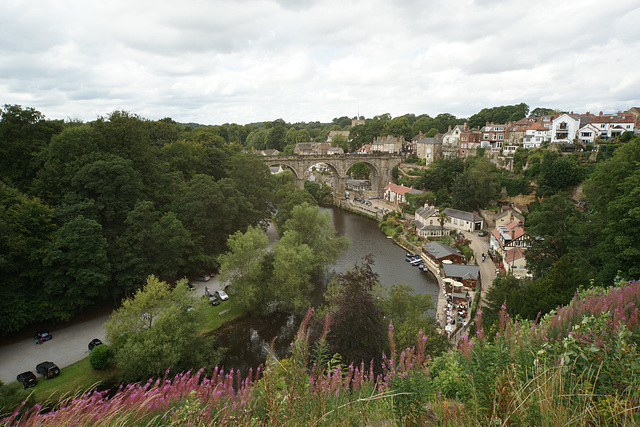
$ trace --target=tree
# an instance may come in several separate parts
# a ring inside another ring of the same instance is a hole
[[[332,143],[331,141],[332,146],[337,147],[339,147],[343,149],[345,153],[347,153],[351,151],[347,137],[341,134],[337,134],[332,137]]]
[[[396,137],[404,136],[406,140],[411,140],[412,136],[412,128],[407,117],[403,116],[400,116],[387,121],[384,125],[382,132],[383,135],[392,135]]]
[[[62,124],[45,120],[44,114],[32,108],[23,108],[19,105],[4,105],[0,112],[0,181],[10,183],[22,191],[27,192],[32,185],[32,181],[41,165],[41,153],[49,143],[52,137],[62,130]]]
[[[155,210],[152,202],[145,201],[138,203],[128,216],[125,222],[127,229],[124,235],[124,240],[130,256],[127,268],[136,272],[132,275],[136,284],[141,283],[151,274],[155,274],[161,277],[174,277],[186,271],[190,265],[190,261],[198,251],[189,233],[173,212],[162,213]]]
[[[54,223],[54,211],[40,200],[23,194],[18,190],[0,182],[0,284],[0,322],[3,326],[0,330],[0,336],[18,330],[26,324],[50,318],[51,313],[47,303],[47,295],[42,290],[44,276],[42,262],[47,253],[47,249],[57,228]]]
[[[327,211],[321,211],[319,207],[304,203],[293,208],[291,218],[283,225],[282,229],[283,235],[290,231],[290,238],[299,245],[305,244],[310,248],[314,255],[314,259],[310,261],[313,271],[318,271],[326,265],[337,260],[340,255],[350,244],[348,238],[344,236],[337,237],[330,215]]]
[[[429,311],[434,309],[433,299],[432,295],[415,293],[408,284],[398,283],[382,294],[381,302],[385,315],[393,322],[394,330],[393,336],[396,348],[400,349],[409,348],[416,345],[416,341],[422,332],[422,336],[427,337],[426,353],[434,357],[443,353],[451,347],[446,337],[438,333],[435,320],[429,315]]]
[[[378,276],[372,269],[373,258],[369,255],[365,258],[364,262],[357,264],[351,269],[344,273],[338,274],[327,293],[331,323],[331,328],[328,334],[327,339],[331,353],[340,353],[343,363],[358,365],[362,363],[368,364],[371,360],[380,361],[386,339],[386,333],[384,321],[384,314],[372,292],[375,287],[379,286]],[[374,362],[374,366],[380,365]]]
[[[273,265],[272,276],[268,283],[268,290],[270,309],[276,311],[290,311],[299,312],[310,307],[310,296],[315,287],[311,280],[314,269],[314,259],[318,255],[306,244],[300,244],[299,239],[295,231],[286,231],[282,237],[275,245],[273,253]]]
[[[540,277],[550,270],[553,264],[571,251],[580,251],[584,249],[580,241],[579,225],[582,221],[580,212],[576,209],[575,204],[567,194],[560,193],[543,200],[537,209],[534,205],[527,219],[526,231],[531,240],[531,246],[525,253],[528,269],[536,277]]]
[[[115,354],[115,360],[123,380],[130,382],[144,380],[151,377],[161,377],[167,369],[178,372],[205,367],[210,369],[219,361],[219,351],[213,347],[213,338],[200,334],[200,318],[203,314],[204,302],[195,300],[186,285],[186,281],[179,281],[173,290],[167,283],[159,281],[156,277],[150,276],[143,288],[130,298],[124,300],[121,307],[115,311],[105,325],[107,340],[112,343]]]
[[[550,152],[546,152],[542,161],[539,175],[537,181],[538,187],[536,193],[537,197],[544,197],[553,195],[560,191],[579,184],[583,178],[582,172],[573,157],[559,157],[554,153]]]
[[[44,289],[51,299],[51,308],[52,316],[59,319],[68,320],[76,309],[103,297],[107,296],[107,289],[110,279],[110,264],[107,257],[107,241],[102,235],[102,227],[96,221],[79,216],[61,227],[51,244],[43,261],[45,278]]]
[[[220,271],[222,280],[229,280],[236,292],[237,300],[245,309],[250,311],[256,309],[263,302],[265,290],[262,281],[258,280],[262,272],[263,260],[268,244],[268,239],[266,233],[258,227],[249,227],[245,233],[237,232],[230,236],[227,242],[228,251],[219,257]]]
[[[120,232],[125,218],[129,212],[143,196],[143,185],[140,175],[133,167],[132,162],[120,157],[113,157],[106,160],[98,160],[81,167],[71,181],[71,191],[79,197],[67,200],[73,200],[78,208],[76,215],[80,214],[93,219],[101,224],[105,231]],[[90,210],[86,210],[85,206],[90,206]],[[93,215],[97,212],[97,217]]]
[[[464,210],[474,210],[486,206],[491,199],[497,194],[500,182],[497,170],[493,164],[487,159],[483,157],[479,158],[475,157],[467,161],[467,166],[464,172],[456,178],[452,190],[452,203],[456,208]]]

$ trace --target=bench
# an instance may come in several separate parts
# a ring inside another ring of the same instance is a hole
[[[222,316],[231,310],[229,309],[224,309],[226,310],[221,310],[223,311],[219,312],[219,316]]]

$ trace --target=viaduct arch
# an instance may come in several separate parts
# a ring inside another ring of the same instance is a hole
[[[263,156],[263,161],[269,166],[280,165],[286,167],[292,171],[297,185],[304,189],[305,173],[314,165],[320,163],[326,164],[332,170],[336,185],[334,185],[334,199],[343,199],[346,187],[346,175],[350,167],[358,163],[365,163],[371,171],[370,180],[372,190],[380,194],[388,182],[392,182],[392,171],[395,166],[400,164],[405,158],[401,155],[396,155],[388,153],[368,154],[302,155]]]

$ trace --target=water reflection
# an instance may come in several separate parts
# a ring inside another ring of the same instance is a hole
[[[347,235],[352,242],[351,246],[334,265],[328,267],[322,277],[318,279],[312,301],[314,305],[320,304],[327,285],[335,274],[346,271],[368,254],[374,254],[373,270],[379,274],[381,283],[388,288],[399,281],[408,284],[418,293],[428,293],[436,297],[438,289],[436,280],[429,274],[421,271],[405,262],[405,250],[395,244],[380,232],[376,221],[335,208],[327,208],[333,219],[334,226],[339,235]],[[274,314],[267,316],[254,316],[239,320],[221,329],[217,335],[218,345],[228,348],[223,364],[228,371],[230,368],[239,369],[245,374],[250,367],[256,367],[266,361],[271,343],[276,338],[273,345],[276,357],[282,357],[288,352],[290,343],[297,330],[301,317],[288,314]]]

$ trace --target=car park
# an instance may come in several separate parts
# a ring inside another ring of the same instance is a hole
[[[88,350],[91,351],[96,347],[103,344],[101,340],[97,338],[92,339],[88,345]]]
[[[37,385],[37,379],[34,373],[30,371],[27,371],[20,374],[16,377],[17,381],[23,385],[24,389]]]
[[[44,329],[35,333],[34,337],[36,344],[40,344],[44,342],[52,339],[52,335],[48,330]]]
[[[222,301],[225,301],[229,299],[228,295],[224,291],[220,290],[221,291],[215,291],[214,295]]]
[[[60,369],[53,362],[47,361],[36,365],[36,372],[41,375],[48,379],[56,377],[60,373]]]

